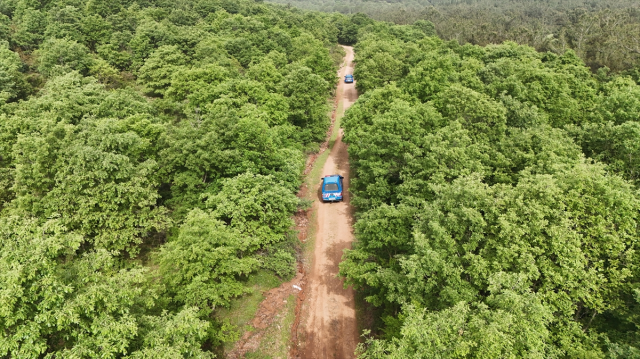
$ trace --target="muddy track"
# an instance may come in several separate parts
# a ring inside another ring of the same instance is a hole
[[[354,294],[351,288],[344,288],[343,281],[338,275],[338,268],[344,249],[350,248],[353,241],[352,225],[353,219],[348,191],[349,183],[349,167],[347,147],[342,141],[342,132],[338,128],[339,133],[322,170],[322,176],[337,174],[344,176],[345,195],[343,203],[323,203],[321,199],[321,191],[319,186],[310,190],[317,194],[313,209],[316,213],[317,223],[317,230],[312,264],[305,277],[304,292],[299,296],[301,307],[296,312],[296,325],[293,329],[291,356],[306,359],[319,358],[353,358],[358,339]],[[358,95],[354,84],[345,84],[342,80],[337,90],[338,108],[348,109],[357,99]],[[352,47],[345,47],[346,55],[346,63],[341,72],[341,79],[345,74],[353,73],[353,63],[354,55]]]
[[[316,246],[312,264],[307,271],[303,262],[298,262],[298,272],[294,279],[264,293],[265,298],[261,303],[255,316],[250,323],[254,330],[246,331],[231,351],[225,354],[227,359],[243,358],[247,352],[259,351],[260,344],[268,327],[277,322],[284,309],[288,297],[293,294],[296,298],[295,319],[292,327],[289,358],[352,358],[358,335],[356,327],[353,291],[342,289],[342,281],[336,278],[339,263],[342,255],[342,248],[349,248],[352,239],[351,230],[351,213],[347,194],[343,203],[333,204],[333,209],[342,209],[332,214],[319,199],[310,210],[300,211],[294,216],[299,239],[303,242],[307,240],[311,218],[324,218],[336,216],[345,217],[340,220],[343,224],[340,237],[344,243],[335,242],[335,234],[331,234],[332,240],[323,239],[330,234],[324,224],[317,223]],[[309,174],[318,156],[328,149],[329,141],[340,105],[345,111],[357,98],[354,84],[343,84],[344,74],[353,73],[353,48],[344,46],[346,52],[345,61],[338,74],[341,79],[337,88],[331,127],[328,131],[326,141],[321,145],[319,153],[309,156],[304,173],[305,176]],[[345,145],[341,141],[342,135],[340,132],[323,169],[322,175],[338,173],[344,176],[345,189],[348,189],[348,159]],[[323,300],[335,303],[337,296],[317,296],[327,290],[329,285],[334,293],[343,292],[346,303],[340,307],[331,306],[335,310],[323,311]],[[324,346],[331,347],[329,332],[336,332],[332,329],[331,322],[334,327],[340,327],[339,339],[345,342],[339,350],[324,350]],[[308,331],[309,320],[326,322],[329,326],[322,326],[320,331],[316,330]],[[320,243],[331,245],[334,251],[329,255],[317,258],[320,252],[327,252],[324,248],[317,249]],[[307,188],[305,183],[301,188],[298,197],[305,198],[310,190],[319,193],[319,188]],[[330,262],[332,267],[327,273],[316,270],[317,266],[326,267]],[[336,309],[343,314],[336,316]],[[323,344],[317,340],[329,340]],[[317,350],[317,354],[311,354]]]

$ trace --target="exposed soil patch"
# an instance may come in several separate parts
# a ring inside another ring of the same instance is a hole
[[[287,303],[287,299],[291,294],[295,295],[300,291],[293,286],[302,287],[304,284],[303,280],[304,276],[304,271],[299,271],[294,279],[264,293],[265,299],[261,302],[258,310],[255,316],[250,323],[254,330],[246,331],[234,347],[232,351],[225,356],[230,359],[243,358],[246,353],[258,350],[261,340],[264,335],[264,331],[272,325],[282,312]]]
[[[344,249],[350,248],[353,241],[352,225],[353,219],[348,191],[349,183],[349,168],[347,147],[342,141],[341,131],[322,170],[322,176],[340,173],[344,178],[344,201],[337,203],[322,203],[320,188],[310,189],[318,194],[318,201],[314,202],[313,211],[317,212],[317,230],[312,264],[306,279],[306,285],[299,297],[300,308],[296,307],[296,321],[292,330],[292,346],[290,357],[310,359],[315,358],[353,358],[358,339],[358,332],[355,306],[354,293],[351,288],[344,288],[343,280],[337,276],[338,268]],[[358,97],[354,84],[345,84],[341,82],[337,92],[339,101],[338,106],[342,105],[345,111]],[[345,46],[347,65],[342,69],[341,78],[347,73],[353,73],[353,49]]]
[[[258,350],[261,341],[266,331],[282,313],[286,306],[288,298],[293,294],[296,299],[295,318],[291,330],[291,348],[290,357],[298,357],[299,350],[298,346],[300,330],[306,331],[306,326],[301,327],[303,307],[307,304],[307,275],[301,256],[299,256],[298,271],[294,279],[266,292],[265,298],[261,303],[255,317],[250,323],[254,330],[247,331],[226,356],[231,359],[242,358],[247,353]],[[331,125],[325,142],[321,144],[318,152],[308,156],[304,172],[305,176],[309,174],[318,156],[328,149],[340,101],[342,101],[345,109],[357,98],[354,85],[345,85],[352,88],[345,87],[344,83],[340,81],[336,93]],[[318,203],[315,203],[312,209],[298,211],[294,216],[295,223],[299,241],[305,242],[309,234],[310,218],[312,218],[312,212],[319,209]],[[349,47],[345,47],[347,54],[345,58],[345,63],[338,74],[342,79],[345,73],[353,73],[353,50]],[[303,198],[307,196],[309,190],[306,183],[301,186],[298,197]],[[340,134],[329,156],[331,158],[334,154],[336,147],[343,146]],[[348,206],[348,199],[338,205]],[[351,293],[351,308],[353,309],[353,293]],[[348,187],[348,177],[345,177],[345,187]],[[339,263],[341,252],[335,256]],[[354,309],[353,324],[355,329],[355,311]],[[348,163],[343,170],[348,172]],[[317,356],[305,356],[305,358],[312,358]],[[355,336],[357,340],[357,333],[354,329]],[[346,155],[346,148],[344,148],[344,156]],[[314,264],[318,261],[314,257]],[[317,191],[317,187],[311,190]],[[355,342],[352,348],[355,349]],[[344,162],[348,159],[344,157]]]

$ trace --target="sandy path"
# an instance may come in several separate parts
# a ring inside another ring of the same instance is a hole
[[[265,333],[273,326],[280,328],[287,300],[292,295],[296,296],[295,320],[291,329],[292,336],[289,348],[289,358],[352,358],[358,338],[355,314],[353,291],[343,289],[342,281],[336,277],[343,248],[349,248],[352,241],[351,225],[352,221],[348,193],[345,193],[345,202],[332,205],[321,203],[321,193],[319,187],[310,189],[317,192],[319,201],[315,202],[311,210],[302,210],[296,213],[295,218],[299,239],[304,242],[308,236],[310,212],[315,213],[318,220],[318,230],[312,268],[305,272],[305,264],[298,262],[298,273],[292,280],[266,292],[255,316],[249,323],[253,329],[246,330],[230,351],[224,354],[227,359],[243,358],[249,352],[260,352],[260,346],[264,345]],[[358,99],[354,84],[343,84],[344,74],[353,73],[353,48],[344,46],[346,52],[345,61],[338,74],[342,79],[336,89],[336,103],[345,110]],[[341,142],[342,132],[338,137],[323,168],[323,175],[339,173],[344,176],[345,192],[349,188],[348,157],[345,145]],[[330,134],[328,134],[327,141],[321,145],[321,150],[307,159],[306,175],[310,172],[316,159],[328,146]],[[302,199],[308,191],[304,183],[298,194]],[[337,117],[337,109],[332,115]],[[302,287],[302,291],[295,289]]]
[[[342,132],[341,130],[322,171],[322,176],[337,174],[344,176],[345,195],[343,203],[322,203],[320,188],[317,188],[318,198],[316,205],[318,223],[312,267],[307,276],[305,302],[301,320],[300,337],[304,339],[299,351],[301,358],[309,359],[342,358],[353,358],[358,337],[353,289],[344,289],[342,279],[337,277],[338,268],[344,249],[350,248],[353,240],[352,227],[352,211],[348,192],[349,182],[349,168],[347,148],[342,141]],[[345,58],[346,64],[342,71],[340,83],[337,90],[338,100],[345,110],[353,104],[358,96],[354,84],[344,84],[344,74],[352,74],[354,54],[352,47],[344,47],[347,53]]]

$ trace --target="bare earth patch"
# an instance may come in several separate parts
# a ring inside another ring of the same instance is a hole
[[[316,220],[317,232],[315,238],[312,264],[306,277],[306,284],[298,302],[303,304],[296,311],[296,321],[292,330],[292,343],[291,358],[353,358],[358,339],[358,333],[354,295],[352,288],[344,288],[343,280],[338,277],[338,268],[344,249],[350,248],[353,241],[352,225],[353,219],[348,191],[349,183],[349,168],[347,147],[342,141],[342,135],[340,131],[335,142],[322,169],[322,176],[337,174],[344,176],[344,201],[337,203],[322,203],[319,185],[312,189],[316,195],[313,210],[316,215],[311,217]],[[341,83],[337,92],[339,100],[337,108],[347,109],[355,102],[358,96],[354,84]],[[353,48],[345,48],[347,53],[346,60],[347,65],[343,69],[341,78],[347,73],[353,73]]]
[[[231,359],[256,356],[251,353],[260,353],[264,348],[265,336],[269,336],[271,331],[280,330],[290,334],[290,339],[276,336],[275,341],[282,341],[286,339],[287,343],[269,343],[269,346],[288,345],[289,357],[298,357],[303,353],[310,353],[320,349],[326,353],[325,347],[331,343],[327,342],[323,344],[317,340],[333,340],[326,334],[333,332],[346,342],[339,351],[344,354],[327,356],[321,355],[305,354],[303,358],[352,358],[357,340],[357,332],[353,291],[342,289],[342,281],[336,277],[334,282],[329,277],[337,276],[337,265],[342,257],[342,248],[349,248],[352,240],[351,229],[351,212],[347,196],[344,202],[333,205],[336,209],[341,207],[345,210],[334,215],[347,215],[343,222],[347,225],[337,237],[344,239],[339,243],[330,244],[326,240],[327,231],[319,222],[312,264],[305,262],[303,256],[299,254],[298,271],[294,279],[264,293],[265,299],[261,302],[254,318],[250,321],[251,329],[244,332],[243,336],[225,356]],[[334,124],[340,108],[348,108],[357,98],[354,85],[345,85],[341,80],[337,88],[331,127],[328,132],[326,141],[321,144],[319,151],[308,157],[304,173],[305,177],[310,174],[317,159],[329,148]],[[319,220],[329,215],[324,208],[325,204],[314,202],[312,209],[299,211],[294,216],[298,237],[301,242],[306,242],[310,232],[311,220]],[[345,147],[339,134],[322,171],[323,176],[327,174],[339,165],[340,171],[331,173],[339,173],[345,176],[345,186],[348,190],[348,160]],[[347,301],[341,300],[345,306],[342,316],[334,317],[335,311],[324,312],[321,308],[324,300],[335,304],[335,297],[319,297],[317,291],[320,287],[325,289],[329,283],[333,290],[347,296]],[[342,79],[346,73],[353,73],[353,49],[345,46],[347,53],[343,66],[337,75]],[[292,297],[295,298],[295,316],[292,321],[290,330],[280,326],[289,324],[286,319]],[[318,258],[318,243],[323,246],[327,244],[333,246],[334,252],[329,254],[328,258],[323,254]],[[297,196],[301,198],[310,198],[308,184],[315,181],[305,181]],[[310,300],[324,318],[308,317]],[[309,321],[319,320],[328,323],[309,331]],[[336,265],[327,272],[318,270],[318,266],[325,267],[328,260]],[[347,337],[335,332],[336,328],[346,327],[349,333]],[[307,275],[305,267],[310,269],[311,277]],[[312,188],[316,193],[319,188]]]

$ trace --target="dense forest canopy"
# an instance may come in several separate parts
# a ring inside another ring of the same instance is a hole
[[[540,51],[551,51],[561,55],[566,49],[573,49],[593,71],[605,66],[614,71],[632,70],[640,66],[640,2],[633,0],[512,0],[508,1],[496,0],[366,0],[271,0],[275,2],[310,9],[349,14],[361,12],[377,20],[389,21],[399,24],[411,24],[418,20],[428,20],[434,24],[436,32],[442,39],[481,45],[498,44],[508,40],[531,46]]]
[[[572,50],[559,55],[510,42],[483,47],[425,36],[416,25],[375,24],[359,31],[355,75],[361,96],[343,120],[353,174],[351,182],[352,202],[358,209],[355,249],[346,252],[340,273],[377,309],[373,336],[359,348],[361,358],[637,358],[640,354],[640,266],[640,202],[638,170],[640,155],[640,87],[630,77],[592,72]]]
[[[316,150],[328,131],[328,100],[333,94],[342,51],[338,44],[356,44],[356,86],[363,95],[343,119],[354,174],[351,188],[358,221],[354,224],[358,244],[345,254],[340,272],[374,308],[378,319],[365,344],[358,347],[361,358],[640,358],[640,86],[637,83],[639,14],[635,1],[532,1],[325,2],[348,14],[360,11],[405,25],[376,21],[362,12],[350,15],[306,11],[252,0],[5,0],[0,2],[0,358],[212,358],[222,344],[237,339],[236,328],[218,319],[215,313],[248,291],[247,280],[260,270],[288,279],[296,268],[291,215],[303,205],[297,196],[306,154]],[[307,7],[324,3],[308,0]]]
[[[459,7],[463,6],[488,7],[499,7],[512,9],[516,7],[529,6],[535,5],[540,7],[557,9],[585,7],[586,8],[622,8],[631,6],[637,3],[633,0],[617,0],[613,1],[593,0],[476,0],[269,0],[272,2],[287,4],[301,8],[326,12],[337,12],[353,14],[360,12],[364,12],[376,16],[393,9],[398,10],[419,10],[423,8],[431,6],[443,7]]]
[[[215,311],[243,293],[248,276],[260,269],[287,279],[295,269],[291,214],[301,205],[296,195],[306,154],[324,139],[329,122],[328,103],[336,82],[336,68],[343,55],[337,43],[345,16],[308,13],[247,0],[51,0],[4,0],[0,2],[0,358],[172,358],[211,357],[220,343],[235,339],[234,328],[215,319]]]

